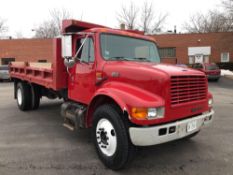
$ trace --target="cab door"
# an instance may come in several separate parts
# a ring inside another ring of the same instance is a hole
[[[95,91],[96,73],[95,69],[96,65],[95,60],[94,39],[91,37],[89,37],[85,40],[84,38],[78,39],[77,44],[77,51],[80,46],[81,46],[82,42],[86,41],[85,42],[78,56],[80,58],[75,67],[74,68],[73,72],[74,76],[72,80],[72,86],[69,92],[69,98],[75,101],[87,104],[89,103]]]

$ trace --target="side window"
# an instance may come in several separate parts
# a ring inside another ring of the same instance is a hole
[[[89,42],[89,37],[85,42],[83,46],[80,59],[82,60],[80,61],[87,62],[88,62],[89,59],[88,58]],[[84,38],[81,42],[81,43],[84,42]]]
[[[94,50],[94,44],[93,39],[90,38],[89,41],[89,62],[94,62],[95,57]]]
[[[79,56],[81,60],[81,61],[86,62],[94,62],[94,46],[93,39],[91,38],[87,38],[87,39],[84,44],[81,51],[80,52]],[[84,42],[84,39],[81,39],[81,41],[79,45]],[[78,49],[80,46],[77,48]]]

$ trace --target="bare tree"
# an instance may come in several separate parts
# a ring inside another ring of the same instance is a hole
[[[224,0],[222,1],[223,11],[215,10],[211,10],[206,14],[204,14],[198,13],[190,17],[189,21],[184,23],[184,28],[187,32],[196,33],[218,32],[229,32],[233,31],[233,0]]]
[[[0,34],[5,32],[9,29],[8,28],[6,25],[6,21],[5,20],[0,18]]]
[[[223,0],[222,3],[222,4],[224,8],[227,12],[229,15],[233,16],[233,0]]]
[[[124,6],[122,6],[122,8],[120,12],[117,15],[118,22],[121,24],[125,24],[128,29],[134,29],[138,28],[146,33],[152,33],[157,31],[161,29],[167,17],[167,14],[155,14],[154,11],[154,7],[152,2],[145,1],[141,9],[141,10],[131,1],[130,5],[128,7]],[[138,17],[139,16],[142,18],[138,19]]]
[[[117,15],[117,19],[120,24],[125,24],[127,28],[133,30],[131,29],[136,29],[136,25],[138,14],[139,9],[135,6],[135,5],[131,0],[129,7],[124,6],[123,5],[121,10]]]
[[[218,32],[225,32],[232,31],[232,23],[224,13],[216,10],[211,10],[213,11],[209,11],[206,15],[199,13],[196,14],[190,17],[189,21],[184,24],[184,28],[187,32],[192,33],[199,33]]]
[[[72,18],[72,17],[71,13],[67,10],[63,8],[63,9],[60,10],[56,9],[51,10],[50,13],[51,18],[56,27],[57,28],[58,28],[61,33],[62,24],[62,20]]]
[[[35,38],[51,38],[56,37],[60,35],[62,31],[62,20],[66,19],[71,18],[71,14],[65,9],[57,10],[59,9],[54,9],[50,11],[50,19],[40,24],[38,28],[34,29],[35,33]]]
[[[154,7],[152,2],[145,1],[142,8],[141,17],[141,22],[140,28],[146,33],[154,33],[160,31],[161,31],[162,27],[165,22],[168,15],[169,14],[155,14],[154,11]]]
[[[55,21],[49,20],[51,21],[45,21],[36,29],[35,30],[36,34],[35,32],[35,38],[53,38],[59,35],[60,33],[59,27],[58,29],[56,25],[54,22]]]
[[[228,22],[231,26],[231,31],[233,31],[233,0],[223,0],[222,3],[225,13],[226,16],[228,20]]]
[[[167,12],[166,14],[159,14],[155,20],[153,24],[152,31],[152,33],[156,32],[160,32],[161,31],[166,20],[168,16]]]
[[[154,17],[153,6],[153,5],[151,2],[149,5],[148,1],[145,1],[143,6],[142,9],[141,18],[141,22],[142,24],[140,26],[144,32],[148,33],[150,29],[151,24]]]
[[[227,14],[220,12],[216,10],[212,11],[210,11],[209,14],[209,19],[207,24],[208,28],[207,27],[208,31],[213,32],[228,32],[232,30],[232,23],[229,19],[227,15]]]

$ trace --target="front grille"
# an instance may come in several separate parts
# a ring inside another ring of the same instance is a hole
[[[205,99],[207,95],[207,84],[206,77],[204,76],[198,76],[192,75],[194,76],[172,76],[171,79],[171,105],[175,105],[179,104],[184,103],[195,101]]]

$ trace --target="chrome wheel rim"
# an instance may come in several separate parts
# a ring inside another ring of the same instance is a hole
[[[109,120],[105,119],[101,119],[100,121],[99,119],[96,129],[96,137],[98,146],[102,153],[108,156],[112,156],[115,152],[117,147],[117,138],[115,130],[113,126]]]
[[[19,105],[22,105],[22,93],[20,88],[18,88],[17,91],[17,100]]]

